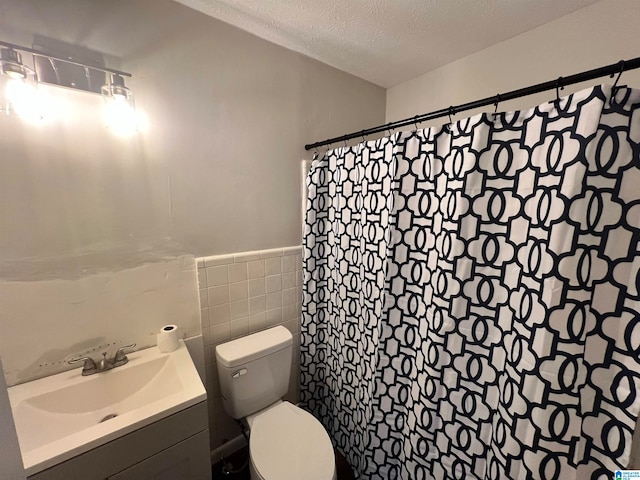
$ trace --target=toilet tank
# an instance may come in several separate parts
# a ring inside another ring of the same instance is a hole
[[[265,408],[283,397],[288,392],[292,357],[292,335],[284,326],[277,326],[267,330],[246,336],[217,346],[216,351],[217,366],[224,408],[231,417],[239,419]]]

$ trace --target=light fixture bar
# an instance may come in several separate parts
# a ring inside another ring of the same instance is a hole
[[[41,51],[8,42],[0,41],[0,45],[11,49],[26,52],[36,56],[64,62],[75,65],[117,75],[129,77],[133,77],[130,73],[102,66],[90,65],[65,58],[45,53]]]

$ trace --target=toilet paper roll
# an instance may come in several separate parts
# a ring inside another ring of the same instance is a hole
[[[178,330],[176,325],[167,325],[161,328],[160,334],[157,334],[157,345],[161,352],[166,353],[171,352],[177,349],[179,345],[178,338]]]

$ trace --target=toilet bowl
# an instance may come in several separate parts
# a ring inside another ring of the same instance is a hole
[[[298,407],[288,402],[281,402],[246,419],[250,429],[249,443],[251,480],[336,480],[335,457],[331,442],[324,428],[315,417]]]
[[[290,403],[282,400],[288,390],[290,377],[293,339],[291,333],[284,327],[278,326],[216,346],[216,357],[223,405],[227,413],[233,418],[245,421],[249,430],[250,470],[252,480],[336,480],[335,457],[330,438],[322,425],[313,415]]]

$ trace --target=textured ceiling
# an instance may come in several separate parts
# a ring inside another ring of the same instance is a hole
[[[591,4],[598,0],[293,0],[176,0],[181,3],[274,43],[306,55],[384,87],[393,86]]]

